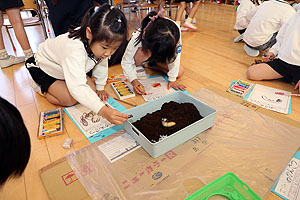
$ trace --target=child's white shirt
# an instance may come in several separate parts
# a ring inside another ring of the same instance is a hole
[[[239,0],[240,5],[238,6],[236,14],[236,21],[234,27],[235,30],[241,30],[246,29],[249,23],[249,21],[247,21],[246,15],[248,11],[256,7],[250,0]]]
[[[270,52],[274,53],[275,57],[277,54],[279,58],[284,61],[290,64],[299,66],[300,68],[300,11],[299,11],[288,20],[282,27],[279,31],[279,32],[276,38],[277,41],[269,51]]]
[[[37,53],[35,55],[37,66],[41,68],[44,72],[53,77],[60,80],[65,80],[68,89],[74,99],[96,113],[104,106],[97,94],[93,91],[87,83],[86,73],[93,69],[93,77],[94,75],[97,90],[104,90],[108,74],[108,58],[104,59],[96,65],[96,64],[88,55],[85,49],[83,42],[77,39],[68,38],[68,33],[59,36],[53,39],[48,39],[39,45]]]
[[[282,0],[271,0],[264,2],[259,6],[254,9],[250,10],[247,14],[247,18],[250,22],[244,34],[243,40],[248,44],[253,47],[257,47],[264,44],[270,40],[274,33],[278,32],[281,26],[295,13],[295,9],[286,2]]]
[[[128,80],[130,82],[131,82],[135,79],[137,79],[136,67],[134,57],[138,49],[138,48],[142,47],[141,41],[138,45],[135,46],[135,42],[138,37],[140,33],[140,29],[132,33],[132,36],[128,44],[125,52],[122,58],[121,64],[124,74]],[[175,60],[171,63],[168,64],[168,66],[169,72],[167,73],[169,82],[170,81],[176,81],[179,72],[181,55],[181,50],[180,50],[177,55]],[[181,34],[180,27],[172,20],[168,18],[164,18],[171,21],[175,24],[176,24],[179,30],[180,36],[179,41],[180,45],[182,44],[181,41]],[[178,48],[182,48],[180,47],[182,46],[178,47]]]

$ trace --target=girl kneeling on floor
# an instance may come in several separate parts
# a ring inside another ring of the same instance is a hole
[[[183,68],[180,64],[180,60],[182,47],[181,42],[181,36],[180,27],[172,20],[162,17],[161,10],[158,14],[154,11],[151,11],[143,20],[141,26],[137,31],[133,33],[131,38],[128,44],[121,63],[124,73],[128,81],[132,83],[134,90],[139,94],[144,94],[144,89],[141,83],[137,80],[136,66],[145,65],[154,70],[160,71],[168,75],[168,89],[172,88],[177,89],[185,90],[186,87],[178,82],[177,79],[183,75]]]
[[[34,89],[38,92],[42,93],[47,99],[51,103],[62,106],[71,106],[78,102],[85,106],[94,112],[104,117],[113,124],[121,124],[127,120],[128,116],[106,106],[101,101],[106,101],[109,95],[104,89],[108,74],[108,58],[116,51],[123,41],[126,41],[128,33],[126,19],[124,15],[120,10],[106,4],[98,8],[99,7],[92,8],[87,12],[82,22],[81,26],[74,29],[53,39],[48,39],[43,43],[39,45],[38,52],[26,62],[26,66],[32,76]],[[95,84],[91,78],[92,74],[95,79]]]

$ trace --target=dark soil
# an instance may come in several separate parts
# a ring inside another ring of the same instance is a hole
[[[150,113],[147,114],[139,120],[132,124],[150,141],[155,142],[159,141],[160,136],[168,136],[199,120],[203,118],[200,114],[196,107],[191,103],[179,103],[173,101],[163,104],[161,110],[158,110],[150,114]],[[169,128],[162,125],[162,118],[167,118],[169,122],[174,122],[177,124]]]

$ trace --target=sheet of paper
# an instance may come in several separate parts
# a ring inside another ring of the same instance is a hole
[[[140,146],[127,132],[103,144],[98,146],[98,147],[103,153],[111,163],[119,159],[133,151],[139,148]]]
[[[103,117],[98,115],[84,106],[80,104],[71,107],[69,107],[65,109],[72,118],[77,125],[85,135],[86,137],[90,137],[95,134],[113,126],[110,122]],[[105,104],[109,107],[113,107],[111,105],[106,102]]]
[[[145,89],[146,95],[142,95],[145,101],[151,101],[159,98],[174,92],[176,90],[172,89],[168,90],[168,84],[166,80],[161,76],[156,76],[158,77],[155,77],[143,80],[139,80],[142,85],[143,85]]]
[[[291,160],[285,169],[280,176],[277,184],[273,190],[273,192],[277,193],[277,194],[285,199],[292,200],[300,200],[300,196],[299,192],[300,188],[300,159],[299,161],[300,156],[300,152],[297,152],[293,158]]]
[[[289,93],[291,92],[280,90],[275,88],[267,87],[262,85],[256,84],[252,91],[247,100],[248,101],[267,109],[286,114],[288,114],[291,100],[291,97],[289,96],[275,94],[275,92],[278,92]]]

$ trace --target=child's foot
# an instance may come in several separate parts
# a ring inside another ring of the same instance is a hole
[[[243,39],[243,34],[242,34],[238,36],[234,39],[234,43],[237,43],[242,41]]]
[[[196,18],[193,18],[191,22],[193,24],[197,23],[196,22]]]
[[[186,21],[183,26],[190,29],[194,30],[198,30],[196,29],[198,28],[191,23],[187,21]]]
[[[187,32],[189,29],[185,27],[180,27],[182,33],[183,32]]]
[[[16,57],[14,56],[10,55],[6,57],[7,58],[0,59],[0,66],[1,68],[5,68],[15,64],[21,63],[25,61],[25,57]]]
[[[244,49],[247,54],[248,55],[252,57],[257,57],[259,54],[259,50],[256,50],[251,48],[247,45],[245,44],[243,48],[244,48]]]

